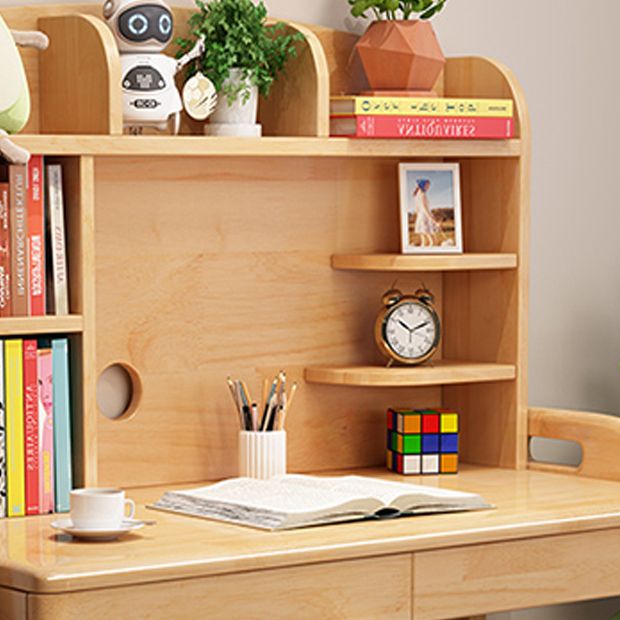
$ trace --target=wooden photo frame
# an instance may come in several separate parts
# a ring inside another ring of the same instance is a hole
[[[400,199],[401,250],[403,254],[457,254],[463,252],[462,218],[459,164],[415,163],[415,164],[399,164]]]

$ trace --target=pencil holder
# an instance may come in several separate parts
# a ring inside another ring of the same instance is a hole
[[[241,431],[239,438],[239,476],[244,477],[266,479],[286,473],[286,431],[257,432],[249,431]]]

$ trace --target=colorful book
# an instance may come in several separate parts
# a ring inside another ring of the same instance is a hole
[[[28,290],[27,227],[26,207],[27,193],[27,167],[20,165],[10,165],[9,170],[9,209],[10,229],[11,287],[11,312],[13,316],[28,316],[29,312],[28,303]]]
[[[45,294],[45,262],[44,239],[44,176],[43,157],[35,155],[31,157],[28,167],[28,189],[27,212],[29,286],[29,302],[30,316],[44,316],[46,311]]]
[[[24,422],[23,407],[23,349],[21,340],[5,340],[5,376],[4,380],[6,404],[7,458],[7,517],[25,516]]]
[[[363,115],[427,116],[480,117],[514,117],[514,107],[512,99],[479,99],[445,98],[388,97],[338,96],[330,98],[330,114],[334,116]]]
[[[26,515],[40,515],[39,470],[39,431],[38,408],[38,380],[37,357],[37,340],[23,340],[23,397],[24,419],[24,442]]]
[[[10,238],[9,215],[9,183],[0,183],[0,317],[11,317],[10,292]]]
[[[53,402],[52,353],[50,342],[42,342],[37,352],[38,368],[39,431],[39,448],[40,452],[39,461],[40,465],[39,490],[41,514],[53,513],[55,506],[54,483],[54,445]]]
[[[48,296],[48,309],[50,314],[61,315],[69,315],[65,230],[64,201],[62,179],[62,167],[58,165],[48,165],[46,169],[46,176],[47,198],[46,204],[49,229],[48,238],[49,238],[51,267],[48,271],[51,275],[51,289]]]
[[[69,512],[69,497],[72,486],[71,420],[70,382],[69,373],[69,344],[66,338],[52,339],[53,411],[54,441],[55,473],[55,512]]]
[[[4,383],[4,340],[0,340],[0,518],[7,516],[7,506],[6,502],[7,488],[7,460],[6,449],[7,445],[6,438],[6,409]]]
[[[397,116],[382,116],[361,115],[345,117],[331,117],[330,122],[330,135],[335,136],[365,138],[433,139],[508,139],[514,137],[514,123],[512,118],[441,117]]]

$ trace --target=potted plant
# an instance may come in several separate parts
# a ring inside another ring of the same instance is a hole
[[[210,118],[211,126],[205,128],[207,132],[216,135],[260,135],[262,129],[257,125],[258,93],[267,98],[272,85],[284,68],[288,60],[296,55],[296,42],[304,37],[299,34],[288,34],[285,23],[267,24],[267,10],[262,0],[255,4],[252,0],[212,0],[208,3],[196,0],[196,4],[199,10],[190,17],[189,22],[192,38],[176,40],[180,47],[179,56],[191,49],[197,39],[204,38],[204,53],[188,67],[188,78],[200,71],[211,80],[220,96],[215,112]]]
[[[369,27],[356,46],[367,77],[373,91],[400,91],[414,91],[410,94],[430,94],[445,64],[445,59],[433,28],[429,20],[443,9],[447,0],[347,0],[351,6],[351,14],[357,18],[375,17],[375,21]]]

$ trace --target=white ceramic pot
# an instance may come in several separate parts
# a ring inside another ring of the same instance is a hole
[[[230,136],[251,136],[256,137],[262,135],[261,126],[257,123],[258,105],[258,87],[250,86],[250,96],[246,101],[241,94],[230,105],[227,97],[221,93],[216,109],[209,119],[209,124],[205,126],[205,133],[209,135]],[[238,69],[232,69],[229,76],[224,85],[231,84],[238,86],[242,81],[242,71]]]

